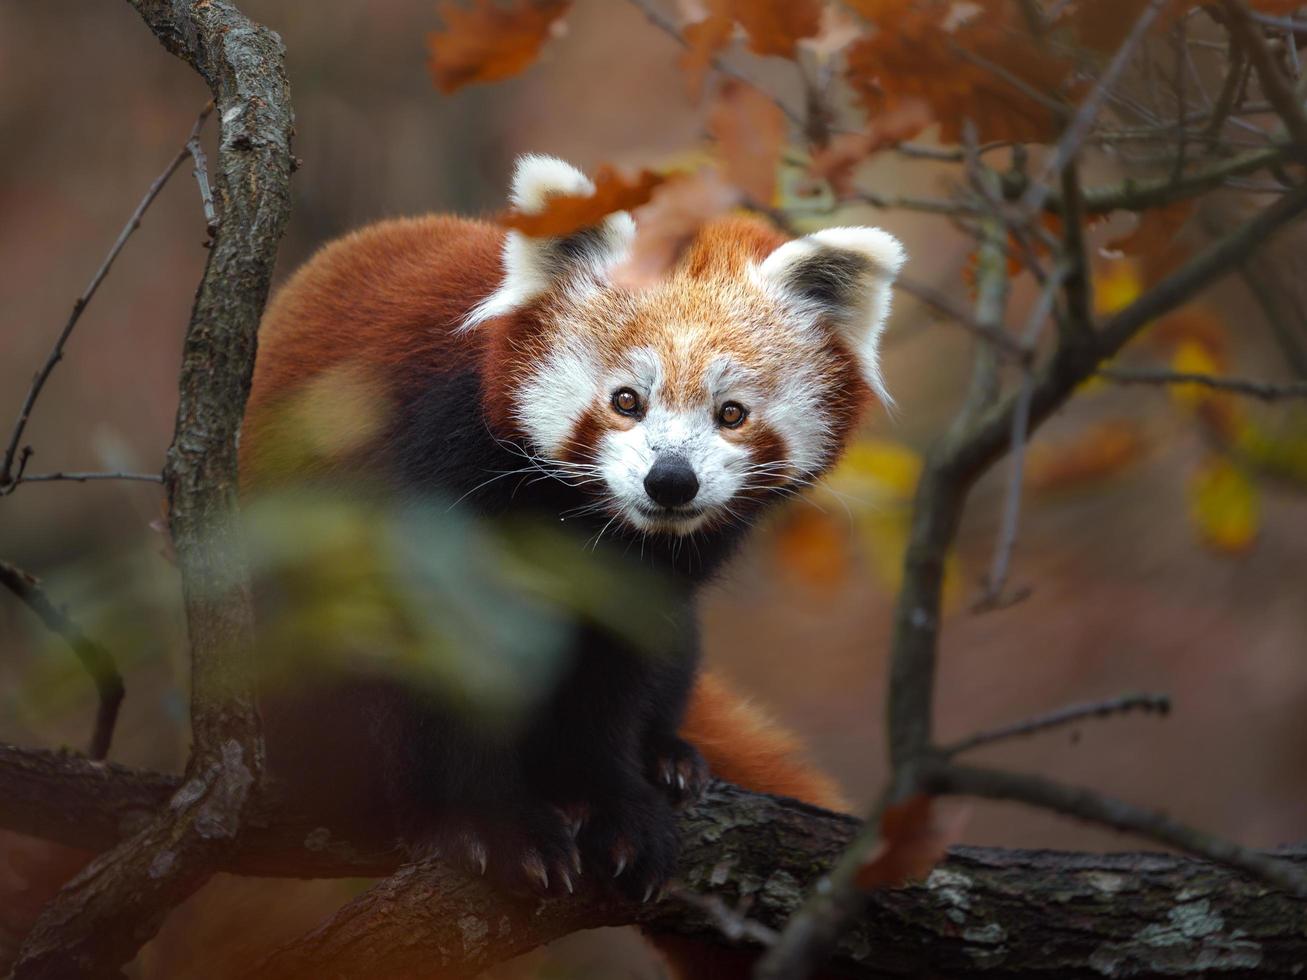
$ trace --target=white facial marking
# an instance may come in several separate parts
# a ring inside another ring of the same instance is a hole
[[[515,404],[517,420],[538,450],[552,456],[563,456],[570,449],[569,442],[580,418],[602,395],[599,382],[600,370],[591,352],[582,344],[575,340],[561,344],[546,357],[525,383]]]
[[[643,347],[632,352],[624,369],[613,376],[611,388],[630,386],[639,392],[646,405],[644,417],[627,429],[606,432],[597,448],[596,459],[616,510],[630,525],[641,530],[690,534],[711,518],[723,514],[748,480],[751,457],[747,448],[726,438],[717,421],[717,410],[724,401],[757,402],[745,381],[748,374],[725,358],[715,360],[704,376],[702,388],[685,404],[673,406],[668,398],[666,378],[672,373],[656,352]],[[660,457],[680,457],[690,466],[699,484],[695,498],[682,507],[668,510],[649,497],[644,480]],[[678,340],[676,358],[686,358],[694,340],[688,333]]]

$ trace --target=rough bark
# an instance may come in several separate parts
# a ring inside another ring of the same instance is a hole
[[[215,186],[220,221],[186,332],[176,428],[166,467],[170,523],[180,571],[191,647],[193,748],[184,783],[142,829],[92,861],[47,907],[26,941],[13,974],[16,979],[114,976],[156,930],[168,911],[199,887],[233,849],[262,771],[262,748],[251,683],[253,619],[244,557],[235,524],[237,437],[253,370],[257,329],[289,207],[291,110],[280,38],[248,20],[229,0],[132,0],[133,5],[166,47],[197,70],[211,87],[221,123]]]
[[[1100,855],[956,847],[923,885],[875,894],[836,949],[835,965],[854,976],[1077,977],[1273,976],[1289,974],[1307,958],[1307,903],[1208,862],[1161,854]],[[302,820],[280,816],[269,802],[253,811],[238,849],[224,858],[223,869],[242,874],[317,877],[391,875],[312,933],[277,953],[250,975],[257,977],[470,976],[496,962],[580,929],[632,923],[717,944],[729,943],[711,914],[671,899],[640,907],[584,892],[574,899],[544,902],[507,899],[482,882],[436,864],[401,866],[402,854],[381,842],[344,842]],[[853,818],[717,783],[703,803],[684,815],[680,881],[699,894],[719,897],[732,910],[745,898],[748,919],[776,929],[798,908],[805,891],[843,852],[860,826]],[[179,778],[56,753],[0,747],[0,826],[90,850],[109,847],[178,788]],[[1307,851],[1280,851],[1277,855],[1307,868]]]

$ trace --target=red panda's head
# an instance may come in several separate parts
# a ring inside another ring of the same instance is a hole
[[[760,221],[733,217],[708,223],[667,280],[640,290],[617,285],[609,274],[629,253],[636,228],[629,214],[619,211],[594,227],[563,238],[531,238],[513,230],[503,246],[503,280],[465,320],[464,329],[490,330],[484,388],[488,416],[500,431],[519,441],[542,467],[595,493],[596,505],[640,531],[682,534],[736,520],[780,494],[809,483],[837,459],[862,411],[876,396],[888,403],[879,367],[878,342],[890,304],[891,284],[905,257],[898,241],[882,230],[864,227],[831,228],[791,241]],[[561,160],[531,155],[518,161],[511,197],[519,212],[538,212],[551,195],[593,192],[586,176]]]

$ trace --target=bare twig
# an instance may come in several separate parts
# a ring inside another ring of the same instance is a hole
[[[806,129],[808,122],[804,115],[770,92],[767,87],[714,55],[709,61],[714,69],[724,75],[734,79],[762,93],[783,113],[790,122],[802,131]],[[649,22],[683,47],[689,46],[679,26],[650,0],[628,0],[631,4],[641,11]]]
[[[1167,0],[1150,0],[1089,93],[1082,102],[1062,134],[1054,151],[1050,154],[1022,199],[1021,204],[1031,215],[1041,209],[1048,191],[1047,186],[1053,175],[1059,173],[1072,161],[1097,118],[1106,98]]]
[[[1257,73],[1264,95],[1274,108],[1293,142],[1300,148],[1307,147],[1307,114],[1295,93],[1293,83],[1285,77],[1262,32],[1245,3],[1240,0],[1222,0],[1221,8],[1225,16],[1226,26],[1232,36],[1245,51],[1253,68]]]
[[[1266,401],[1275,401],[1283,399],[1307,398],[1307,381],[1276,383],[1247,379],[1156,369],[1104,368],[1097,372],[1099,377],[1121,384],[1163,385],[1194,384],[1220,391],[1249,396]]]
[[[70,481],[74,482],[107,481],[127,481],[163,483],[163,478],[160,474],[120,472],[55,472],[46,474],[23,475],[15,480],[13,486],[26,483]]]
[[[731,908],[719,895],[699,893],[674,883],[666,891],[667,896],[705,914],[725,938],[733,942],[747,940],[768,948],[776,943],[777,936],[776,931],[761,923],[747,917],[744,908]]]
[[[113,658],[106,648],[88,638],[74,622],[50,599],[37,578],[8,562],[0,561],[0,582],[29,607],[49,630],[64,639],[94,683],[98,698],[97,714],[87,753],[91,759],[101,760],[107,757],[121,703],[125,694],[124,682]]]
[[[1149,693],[1133,693],[1102,701],[1067,706],[1044,715],[970,736],[957,742],[940,747],[939,752],[947,758],[981,747],[1008,740],[1042,733],[1092,718],[1103,718],[1135,711],[1165,715],[1172,709],[1169,696]]]
[[[1307,896],[1307,875],[1290,863],[1186,826],[1161,813],[1145,809],[1084,788],[1067,786],[1038,776],[951,765],[941,767],[926,774],[923,780],[925,787],[934,792],[1024,803],[1145,837],[1248,873],[1300,897]]]
[[[1214,138],[1219,136],[1246,82],[1246,74],[1249,68],[1243,45],[1232,34],[1229,61],[1224,79],[1209,121],[1203,132],[1203,137]]]
[[[193,172],[200,192],[202,206],[206,221],[207,234],[210,238],[217,233],[218,219],[214,199],[209,180],[207,158],[197,132],[187,142],[186,147],[194,162]]]
[[[997,348],[1015,361],[1023,362],[1029,359],[1030,353],[1013,336],[989,323],[982,323],[976,317],[953,301],[945,294],[933,287],[915,280],[900,277],[894,281],[894,288],[918,300],[945,318],[957,323],[981,339]]]
[[[1061,342],[1065,344],[1092,344],[1093,323],[1093,308],[1091,268],[1084,237],[1084,205],[1080,186],[1078,165],[1074,159],[1069,159],[1061,173],[1064,261],[1069,268],[1065,281],[1066,315],[1058,322],[1062,332]]]
[[[973,611],[988,611],[1006,607],[1029,595],[1029,589],[1019,589],[1013,596],[1005,597],[1004,592],[1012,554],[1015,546],[1019,523],[1025,449],[1028,434],[1030,405],[1035,383],[1033,372],[1027,364],[1024,371],[1021,386],[1013,415],[1009,478],[996,548],[983,593],[973,606]],[[1043,329],[1051,314],[1058,292],[1070,271],[1069,265],[1063,264],[1055,268],[1044,284],[1039,297],[1029,313],[1026,326],[1022,333],[1022,345],[1028,350],[1035,350]]]
[[[190,154],[190,150],[184,147],[170,162],[163,172],[153,181],[131,215],[88,285],[75,302],[71,313],[45,362],[35,375],[24,400],[0,462],[0,490],[10,487],[14,479],[13,465],[34,405],[55,366],[63,359],[65,346],[80,318],[130,237],[140,226],[143,216],[170,178]],[[187,145],[196,138],[214,105],[210,102],[199,115],[187,140]]]

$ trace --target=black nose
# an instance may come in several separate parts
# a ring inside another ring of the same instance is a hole
[[[646,476],[643,484],[649,496],[657,504],[666,507],[675,507],[684,506],[693,500],[699,490],[699,483],[693,470],[687,460],[679,456],[659,456]]]

